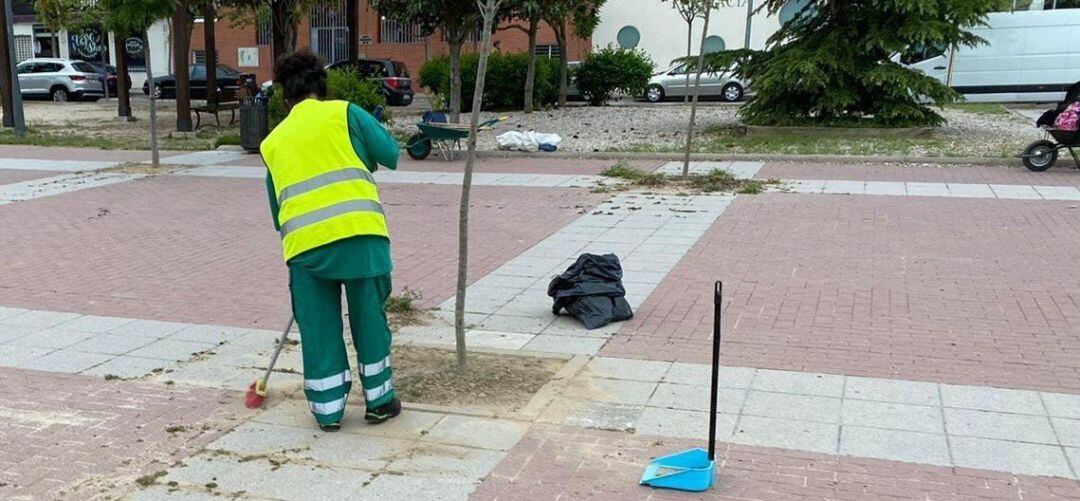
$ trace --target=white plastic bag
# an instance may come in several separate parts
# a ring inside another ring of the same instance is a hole
[[[515,131],[508,131],[497,136],[496,139],[499,149],[504,150],[531,152],[538,151],[540,144],[551,144],[557,146],[561,141],[561,137],[556,134],[538,133],[534,131],[521,132]]]

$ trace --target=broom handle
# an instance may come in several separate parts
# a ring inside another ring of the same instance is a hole
[[[279,355],[283,348],[284,344],[293,325],[295,319],[295,315],[291,315],[286,327],[278,341],[277,345],[262,380],[263,387],[265,387],[272,371],[275,365]]]
[[[722,282],[718,281],[715,283],[714,300],[714,315],[713,338],[712,365],[709,434],[709,442],[708,457],[710,461],[715,461],[716,423],[717,418],[719,365],[721,334],[721,322]]]

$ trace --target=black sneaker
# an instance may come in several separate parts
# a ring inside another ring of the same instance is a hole
[[[374,424],[379,424],[399,415],[402,410],[401,402],[397,397],[393,397],[390,401],[374,409],[367,410],[364,419],[368,422]]]
[[[320,429],[325,432],[336,432],[340,430],[341,426],[340,422],[335,422],[333,423],[323,424],[319,424]]]

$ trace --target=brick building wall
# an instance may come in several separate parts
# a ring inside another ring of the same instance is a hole
[[[234,67],[245,73],[255,73],[259,82],[269,80],[272,76],[272,53],[270,45],[258,45],[258,28],[255,22],[235,26],[222,15],[215,25],[216,44],[220,63]],[[391,59],[404,62],[415,76],[425,61],[448,52],[448,46],[439,32],[429,37],[422,43],[380,43],[380,15],[369,7],[366,1],[362,1],[359,10],[360,19],[359,26],[361,38],[369,37],[372,43],[360,45],[360,57]],[[511,53],[527,52],[529,42],[525,32],[515,29],[504,29],[496,32],[492,41],[500,51]],[[590,40],[571,37],[567,49],[570,60],[580,60],[590,51]],[[258,67],[240,67],[238,59],[238,48],[258,48]],[[311,27],[308,19],[304,19],[299,25],[296,48],[303,49],[311,46]],[[203,22],[195,23],[192,33],[191,52],[204,50]],[[554,33],[547,24],[542,24],[537,39],[537,45],[556,45]],[[480,43],[466,42],[463,52],[477,51]]]

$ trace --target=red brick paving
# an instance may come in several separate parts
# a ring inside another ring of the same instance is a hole
[[[129,486],[132,478],[166,468],[178,459],[196,451],[232,426],[233,420],[218,413],[225,407],[239,410],[239,396],[208,389],[182,389],[137,382],[106,381],[100,378],[5,368],[0,368],[0,445],[0,499],[88,499],[103,488]],[[183,426],[182,430],[165,431],[172,426]]]
[[[1015,167],[993,166],[929,165],[849,164],[823,164],[768,162],[755,177],[764,178],[817,180],[847,180],[976,183],[1072,186],[1080,185],[1080,172],[1073,167],[1070,159],[1053,169],[1045,172],[1038,173],[1022,168],[1018,159]]]
[[[732,365],[1080,393],[1080,213],[1071,202],[896,197],[771,194],[737,198],[602,351],[602,355],[708,363],[712,308],[712,281],[725,280],[724,361]]]
[[[0,236],[0,248],[5,249],[5,272],[0,284],[0,305],[190,322],[277,328],[288,316],[286,271],[280,255],[280,244],[270,222],[264,185],[260,180],[163,176],[0,207],[7,228]],[[453,186],[385,185],[381,189],[391,227],[395,262],[394,285],[422,292],[425,306],[437,304],[452,294],[455,277],[459,188]],[[470,275],[474,281],[562,227],[604,196],[581,189],[478,187],[473,190]]]
[[[10,170],[0,169],[0,186],[8,184],[12,184],[31,180],[55,176],[62,173],[57,172],[32,170]]]
[[[759,447],[718,444],[717,460],[722,466],[720,476],[712,489],[703,493],[656,490],[638,485],[638,480],[649,458],[705,444],[672,439],[636,436],[623,433],[536,424],[469,499],[476,501],[610,500],[687,500],[691,499],[761,501],[796,500],[916,500],[920,501],[1029,500],[1051,501],[1080,498],[1080,483],[1067,479],[1013,475],[986,471],[910,464],[891,461],[846,457]]]
[[[616,160],[590,159],[579,159],[555,157],[549,158],[521,157],[519,158],[501,158],[479,159],[475,166],[475,172],[504,173],[570,174],[577,175],[596,175],[616,163]],[[434,157],[423,161],[412,160],[403,154],[397,169],[404,171],[445,172],[463,172],[465,160],[444,162]],[[259,155],[250,156],[222,164],[224,165],[264,167]],[[629,165],[648,170],[654,170],[664,163],[659,161],[630,161]]]

